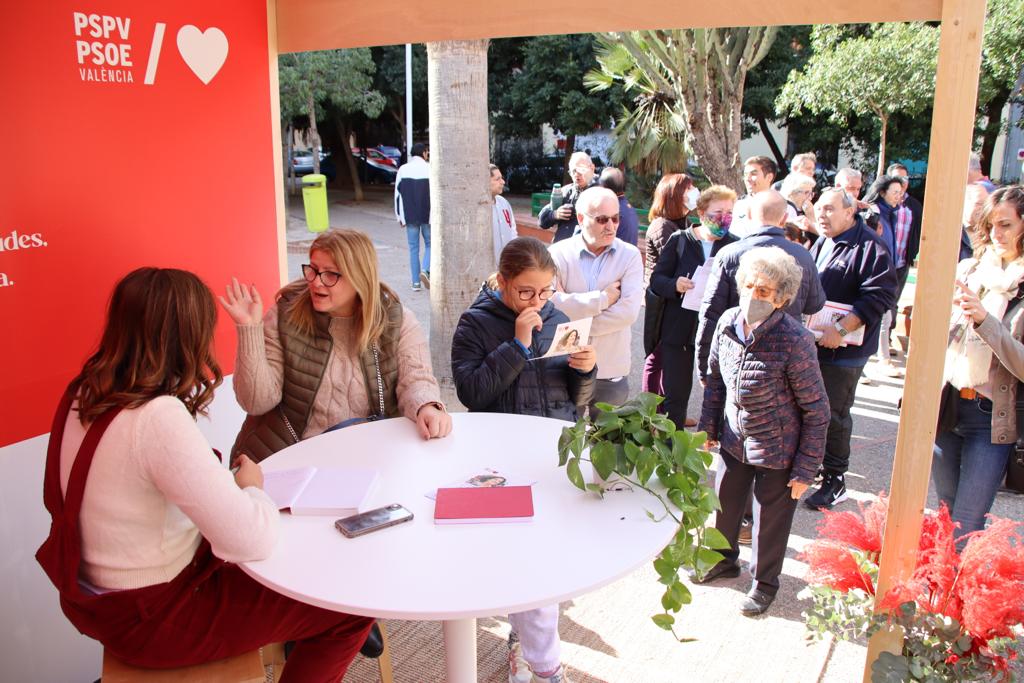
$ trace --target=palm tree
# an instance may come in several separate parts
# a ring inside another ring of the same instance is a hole
[[[432,243],[430,278],[431,314],[430,337],[433,368],[446,402],[452,405],[456,402],[451,370],[451,342],[458,319],[473,301],[483,279],[494,270],[490,199],[488,191],[489,135],[487,84],[487,40],[447,41],[427,44],[427,58],[431,174],[430,178]]]
[[[641,31],[601,35],[598,57],[600,69],[590,73],[588,81],[594,90],[610,87],[616,80],[623,82],[628,92],[638,92],[632,113],[620,124],[627,136],[632,135],[632,154],[669,154],[684,147],[691,149],[706,175],[715,182],[729,185],[742,192],[741,166],[739,147],[741,136],[741,108],[747,71],[763,59],[775,38],[777,27],[737,28]]]

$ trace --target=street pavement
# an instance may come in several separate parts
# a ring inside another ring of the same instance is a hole
[[[809,603],[797,597],[806,584],[801,580],[807,567],[796,558],[804,546],[815,537],[815,526],[822,516],[801,504],[796,515],[784,567],[782,590],[766,616],[753,620],[739,616],[735,606],[748,586],[749,577],[694,588],[694,603],[685,607],[679,622],[701,636],[697,642],[677,646],[689,649],[683,657],[697,666],[693,675],[674,675],[664,680],[725,681],[860,681],[866,652],[863,643],[804,643],[801,612]],[[889,487],[899,416],[895,405],[902,394],[903,379],[880,376],[873,362],[865,369],[872,383],[859,385],[853,410],[854,422],[850,471],[846,477],[850,500],[837,506],[837,510],[855,510],[858,502],[867,502]],[[405,231],[397,224],[392,211],[392,187],[368,187],[366,201],[356,204],[348,193],[330,192],[330,226],[358,229],[369,234],[378,250],[382,279],[395,289],[429,335],[429,292],[411,292]],[[300,196],[289,199],[288,260],[290,277],[297,277],[314,235],[306,231]],[[993,508],[994,515],[1024,519],[1024,496],[1000,491]],[[631,393],[639,391],[642,361],[642,313],[633,327],[633,359],[630,381]],[[529,215],[529,198],[510,198],[517,214]],[[690,403],[690,415],[696,417],[701,403],[696,381]],[[743,674],[728,660],[738,657],[757,669]],[[647,603],[636,608],[652,615],[658,605]],[[927,506],[936,507],[934,489],[930,487]],[[637,574],[653,584],[649,570],[640,570]],[[742,548],[741,561],[749,562],[749,548]],[[904,367],[902,352],[895,360],[898,367]],[[912,299],[912,290],[903,295]]]

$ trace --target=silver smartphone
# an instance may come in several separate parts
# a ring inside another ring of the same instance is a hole
[[[336,520],[335,526],[345,537],[354,538],[375,531],[413,520],[413,513],[399,504],[392,504],[383,507]]]

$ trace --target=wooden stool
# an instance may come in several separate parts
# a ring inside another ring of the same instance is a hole
[[[263,662],[259,649],[238,656],[183,668],[157,670],[137,668],[120,661],[104,650],[102,668],[102,683],[178,683],[185,681],[192,683],[265,683],[265,674]]]

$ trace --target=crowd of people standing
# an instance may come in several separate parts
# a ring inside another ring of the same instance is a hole
[[[625,174],[611,167],[597,176],[590,157],[578,151],[569,159],[573,184],[564,188],[559,207],[545,206],[538,223],[555,234],[552,246],[518,235],[498,167],[489,167],[495,266],[456,328],[450,357],[457,396],[470,411],[504,412],[573,420],[603,403],[620,404],[630,396],[632,325],[644,314],[643,389],[665,396],[663,408],[678,427],[697,426],[719,454],[715,485],[721,506],[715,525],[730,544],[719,564],[692,580],[703,583],[740,575],[739,544],[752,541],[751,586],[739,609],[748,616],[764,613],[775,599],[796,505],[827,511],[846,499],[854,396],[868,360],[878,352],[888,373],[898,374],[887,353],[895,308],[920,246],[921,206],[907,192],[907,168],[894,163],[861,200],[863,177],[847,168],[815,196],[813,154],[798,155],[781,185],[772,159],[752,156],[744,165],[745,196],[717,183],[700,190],[686,173],[665,174],[655,190],[642,254],[636,213],[625,198]],[[247,414],[230,455],[235,471],[222,467],[196,425],[223,378],[211,346],[217,310],[211,290],[193,274],[174,269],[140,268],[116,284],[99,348],[71,382],[56,414],[45,475],[45,504],[56,520],[71,515],[79,524],[55,524],[38,556],[74,625],[124,661],[145,667],[174,667],[236,655],[272,641],[295,641],[282,681],[337,681],[373,636],[373,620],[307,606],[260,586],[234,564],[268,557],[278,537],[278,510],[264,491],[259,461],[298,441],[370,420],[407,418],[424,439],[446,438],[453,426],[431,366],[427,340],[415,316],[380,278],[373,242],[358,230],[332,230],[314,239],[300,278],[279,290],[266,309],[256,288],[232,281],[219,301],[239,333],[234,395]],[[1015,409],[1024,363],[1024,188],[991,188],[975,174],[966,193],[962,239],[969,252],[958,267],[933,478],[962,535],[981,528],[1023,427]],[[569,683],[560,653],[557,604],[510,615],[509,683]],[[418,146],[396,183],[395,212],[409,239],[412,288],[429,281],[429,149]],[[561,355],[546,358],[560,323],[590,318],[590,340]],[[695,370],[704,394],[700,406],[689,406]],[[215,623],[218,637],[190,626]]]

